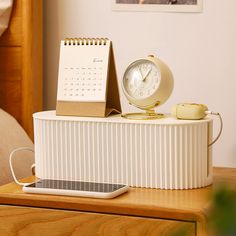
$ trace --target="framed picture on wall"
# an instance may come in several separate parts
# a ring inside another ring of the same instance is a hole
[[[203,0],[112,0],[112,9],[116,11],[153,11],[172,12],[202,12],[203,6]]]

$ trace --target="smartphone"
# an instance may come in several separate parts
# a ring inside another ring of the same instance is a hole
[[[129,188],[127,185],[121,184],[102,183],[90,182],[71,181],[63,180],[42,179],[38,180],[38,181],[23,187],[23,191],[26,193],[49,194],[55,195],[59,195],[76,196],[81,197],[104,198],[113,198],[123,193],[127,192]]]

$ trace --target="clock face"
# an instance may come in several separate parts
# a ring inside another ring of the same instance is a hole
[[[124,75],[123,80],[124,89],[129,96],[135,99],[144,99],[149,97],[155,93],[159,86],[161,77],[160,72],[160,71],[156,65],[152,62],[148,60],[143,59],[134,62],[128,67]]]

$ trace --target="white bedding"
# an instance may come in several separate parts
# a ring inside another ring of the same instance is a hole
[[[1,36],[8,26],[10,16],[12,8],[13,2],[13,0],[0,0],[0,36]]]

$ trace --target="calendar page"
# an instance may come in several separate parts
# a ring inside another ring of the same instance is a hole
[[[63,40],[61,44],[58,86],[57,99],[58,101],[83,102],[104,102],[106,99],[106,88],[108,73],[109,52],[110,44],[110,40],[94,39],[73,39],[71,40]]]

